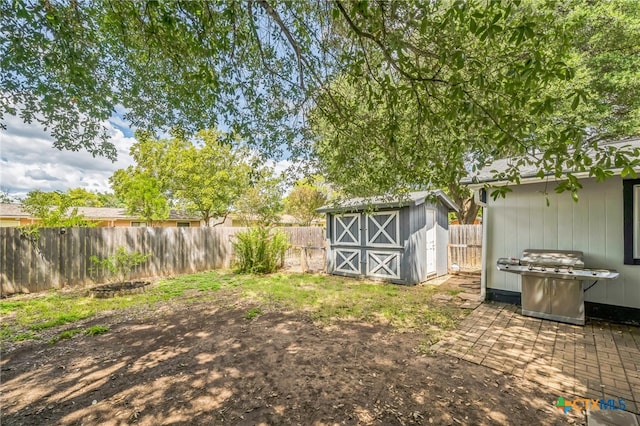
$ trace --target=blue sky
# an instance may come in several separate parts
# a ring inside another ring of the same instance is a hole
[[[5,114],[4,121],[8,130],[0,130],[0,190],[14,197],[22,197],[32,190],[39,189],[43,191],[66,190],[72,188],[80,187],[90,191],[110,191],[108,180],[115,170],[133,165],[133,161],[129,154],[130,147],[135,142],[132,128],[121,118],[125,110],[117,110],[113,117],[105,124],[118,153],[117,162],[112,162],[106,158],[95,157],[84,151],[73,152],[65,150],[61,151],[53,147],[53,139],[38,123],[26,124],[18,117]],[[292,164],[288,160],[283,160],[271,165],[279,172],[283,171]]]
[[[26,124],[18,117],[6,115],[3,120],[8,130],[0,130],[0,190],[8,192],[12,196],[23,196],[28,192],[35,189],[46,191],[60,190],[64,191],[70,188],[80,187],[93,191],[109,191],[108,179],[118,168],[125,168],[133,163],[128,151],[134,142],[132,130],[117,116],[105,124],[118,151],[118,158],[115,163],[105,158],[95,157],[84,151],[61,151],[53,147],[53,138],[38,124]]]

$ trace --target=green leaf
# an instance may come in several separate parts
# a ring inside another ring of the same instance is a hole
[[[572,110],[576,110],[578,106],[580,101],[580,97],[579,94],[576,94],[572,102],[571,107]]]

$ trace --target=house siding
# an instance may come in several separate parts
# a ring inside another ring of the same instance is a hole
[[[553,192],[553,185],[537,184],[527,184],[512,187],[513,191],[505,199],[488,200],[488,213],[485,223],[487,230],[486,284],[489,289],[521,292],[519,275],[497,271],[495,265],[499,257],[519,257],[524,249],[531,248],[578,250],[584,252],[585,267],[614,269],[621,273],[618,279],[601,281],[585,293],[585,300],[589,302],[636,308],[640,308],[640,265],[624,265],[622,179],[617,175],[600,184],[593,179],[580,180],[583,186],[579,193],[579,202],[573,202],[569,194]],[[546,196],[550,205],[546,206]]]

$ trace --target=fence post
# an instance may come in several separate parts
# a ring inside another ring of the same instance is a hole
[[[301,252],[301,269],[302,273],[306,273],[307,271],[307,247],[305,246],[300,246]]]
[[[59,257],[60,283],[60,288],[65,288],[67,280],[65,260],[66,256],[66,241],[65,237],[66,233],[62,235],[61,229],[58,229],[59,251]]]

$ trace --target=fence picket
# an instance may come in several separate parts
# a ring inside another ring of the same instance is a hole
[[[63,235],[58,228],[40,229],[40,238],[33,243],[22,236],[22,230],[15,228],[0,228],[0,295],[4,296],[19,292],[35,292],[55,288],[104,282],[106,278],[105,270],[92,273],[91,255],[104,258],[114,253],[122,245],[128,250],[152,254],[150,261],[134,271],[131,278],[141,278],[147,276],[161,276],[231,267],[233,257],[232,242],[236,233],[247,229],[238,227],[190,228],[67,228]],[[319,227],[300,228],[286,227],[280,229],[289,235],[291,245],[295,247],[305,246],[322,247],[324,243],[324,229]],[[300,250],[293,248],[287,251],[287,258],[300,260]]]
[[[457,265],[464,270],[479,270],[481,267],[482,245],[482,225],[449,225],[449,242],[448,247],[449,269],[453,264]]]

